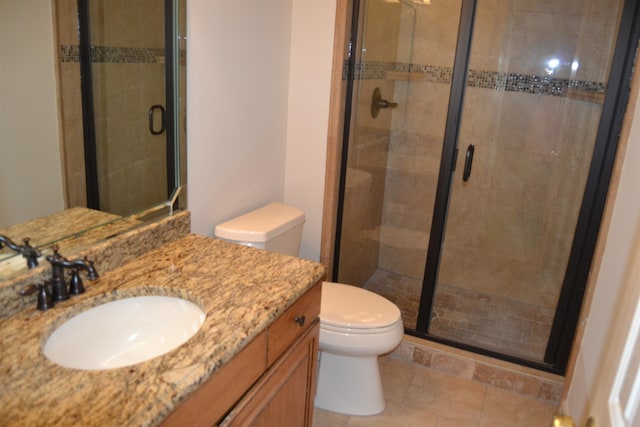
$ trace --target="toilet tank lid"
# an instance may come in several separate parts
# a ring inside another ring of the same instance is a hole
[[[304,212],[294,207],[279,202],[275,202],[229,220],[215,226],[215,236],[228,240],[248,242],[264,242],[277,236],[300,224],[304,223],[305,219]]]

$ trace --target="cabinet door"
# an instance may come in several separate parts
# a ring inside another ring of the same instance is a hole
[[[319,329],[319,324],[317,319],[311,328],[287,351],[241,401],[221,424],[222,427],[250,426],[255,427],[271,427],[276,426],[299,427],[311,426],[316,383],[317,348]]]
[[[267,332],[260,334],[231,360],[219,368],[211,378],[201,386],[198,390],[179,406],[162,422],[161,427],[210,427],[221,420],[230,409],[263,374],[266,370]]]

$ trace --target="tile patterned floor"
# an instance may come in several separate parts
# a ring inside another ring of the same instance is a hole
[[[379,359],[387,407],[381,414],[367,417],[338,414],[316,408],[314,412],[313,427],[415,427],[552,427],[552,416],[556,413],[557,405],[526,397],[488,385],[438,372],[415,363],[386,356]]]
[[[436,291],[433,314],[430,332],[434,335],[496,351],[542,362],[553,318],[553,310],[547,308],[534,306],[503,298],[440,284]],[[401,309],[405,327],[414,329],[416,321],[422,281],[382,270],[377,270],[364,287],[384,296],[394,302]]]

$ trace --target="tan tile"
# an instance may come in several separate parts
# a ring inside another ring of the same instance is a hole
[[[535,378],[515,372],[500,369],[490,366],[477,363],[473,378],[476,381],[490,385],[500,389],[512,391],[521,395],[535,398],[539,394],[542,382]]]
[[[413,362],[413,355],[415,346],[403,340],[400,344],[389,356],[389,357],[400,360],[409,362]]]
[[[454,419],[449,418],[444,416],[439,416],[436,422],[435,427],[478,427],[479,423],[479,419],[468,420]]]
[[[418,366],[412,382],[402,403],[408,407],[432,411],[441,416],[462,422],[467,422],[479,419],[486,390],[486,386],[482,384],[468,380],[453,377]]]
[[[431,367],[432,356],[432,352],[426,349],[418,347],[415,347],[413,357],[413,361],[416,363],[427,367]]]
[[[475,363],[471,361],[457,358],[444,354],[434,353],[431,364],[432,369],[441,372],[465,379],[472,379],[474,371]]]
[[[563,385],[560,383],[548,383],[542,382],[541,385],[540,390],[537,396],[538,399],[545,400],[556,404],[560,401]]]
[[[397,402],[401,402],[407,392],[415,371],[415,365],[409,362],[399,360],[387,357],[382,357],[379,361],[382,378],[384,395],[388,404],[390,400]]]
[[[398,39],[400,32],[400,13],[401,9],[392,4],[383,2],[370,2],[368,6],[366,17],[367,56],[368,60],[379,61],[393,61],[397,58],[398,43]]]
[[[492,387],[488,387],[480,424],[480,427],[510,427],[514,426],[523,427],[535,427],[548,426],[552,425],[552,417],[557,411],[556,405],[547,404],[533,399],[529,399],[515,394]]]
[[[543,401],[538,399],[554,396],[559,388],[559,383],[541,380],[540,396],[531,398],[490,386],[444,374],[414,363],[386,356],[379,359],[387,403],[385,411],[378,415],[367,417],[349,416],[327,412],[316,408],[314,416],[314,427],[402,426],[441,427],[499,427],[503,426],[534,427],[550,425],[550,417],[556,412],[557,404]],[[490,378],[504,378],[504,374],[482,369],[480,373]],[[519,374],[513,371],[503,370],[511,374]],[[380,280],[384,281],[384,277],[378,275]],[[425,354],[432,353],[428,348]]]
[[[313,427],[345,427],[350,417],[347,415],[340,414],[324,410],[318,408],[314,408],[313,421]]]
[[[72,0],[59,0],[54,3],[56,10],[56,30],[59,44],[78,44],[78,34],[77,27],[78,29],[77,17],[78,13],[77,8],[77,2]]]
[[[358,416],[351,417],[345,427],[396,427],[400,426],[405,427],[436,427],[437,416],[432,410],[411,408],[394,401],[388,401],[385,409],[380,415],[366,417]]]

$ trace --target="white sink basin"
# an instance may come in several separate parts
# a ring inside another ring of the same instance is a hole
[[[70,319],[54,331],[45,344],[44,353],[47,358],[56,363],[65,367],[88,370],[101,370],[128,366],[148,360],[166,353],[182,345],[199,330],[206,316],[203,310],[196,305],[183,299],[163,296],[141,296],[117,300],[94,307]]]

